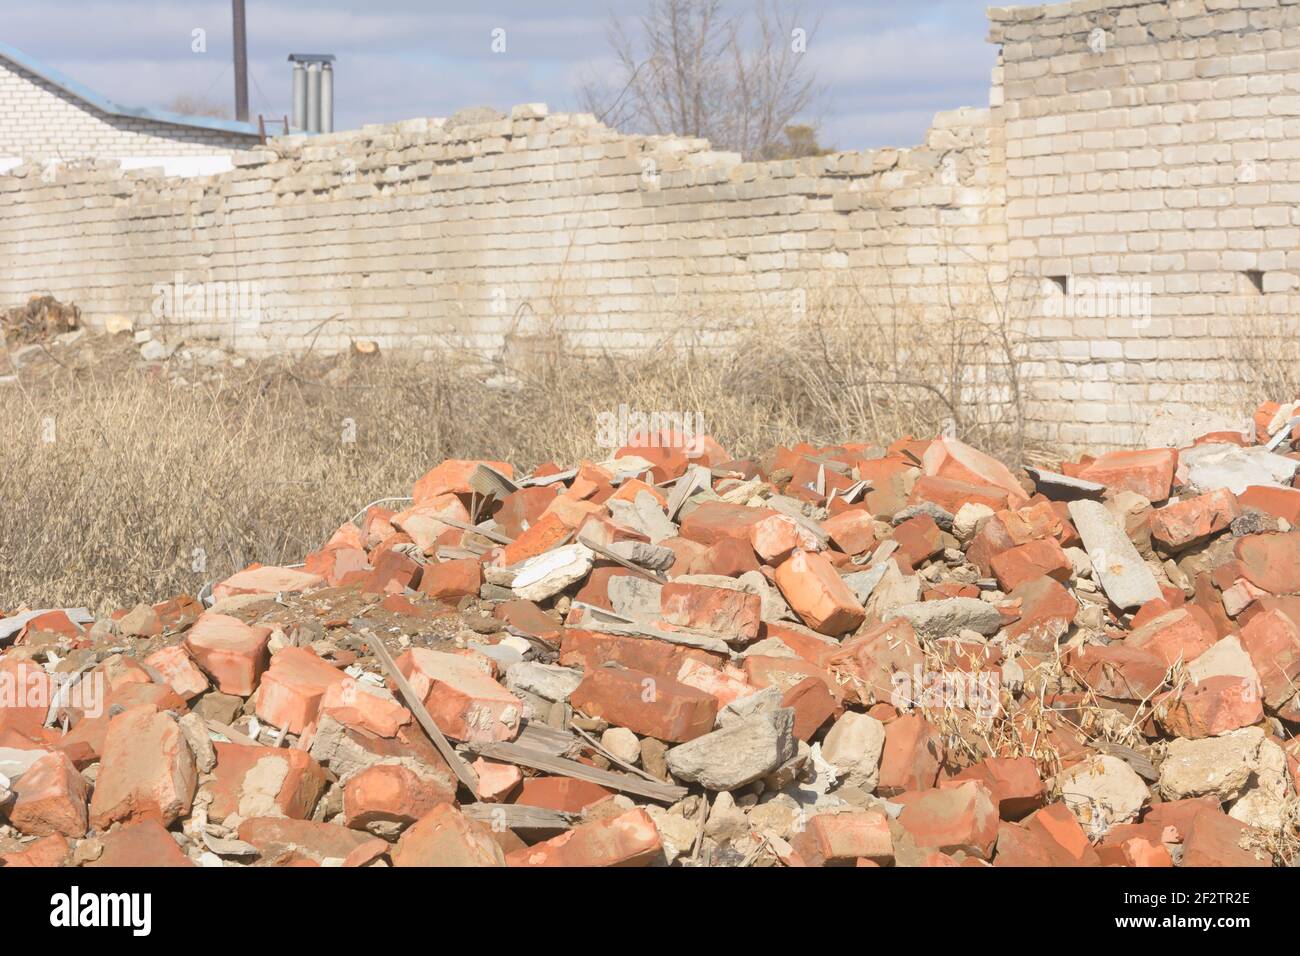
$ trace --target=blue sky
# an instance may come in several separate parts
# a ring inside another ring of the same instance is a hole
[[[252,112],[278,116],[289,110],[289,52],[336,54],[336,122],[340,128],[421,116],[445,116],[464,106],[546,102],[556,111],[577,109],[581,77],[611,67],[606,28],[612,12],[630,19],[643,9],[645,0],[481,0],[453,3],[442,0],[247,0]],[[985,105],[995,49],[986,42],[985,0],[804,0],[805,19],[821,21],[807,51],[824,91],[821,121],[823,143],[846,149],[918,143],[936,110]],[[0,5],[0,38],[124,105],[165,107],[181,95],[232,104],[230,3],[222,0],[7,0]],[[206,54],[191,51],[193,30],[206,30]],[[492,30],[505,29],[506,52],[491,52]],[[727,0],[741,10],[747,0]]]

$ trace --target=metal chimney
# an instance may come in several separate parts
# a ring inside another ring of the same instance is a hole
[[[311,133],[332,132],[334,128],[333,63],[335,56],[328,54],[290,54],[288,59],[293,65],[293,100],[292,125],[298,131]]]

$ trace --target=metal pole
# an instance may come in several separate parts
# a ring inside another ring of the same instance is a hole
[[[327,61],[322,63],[321,71],[320,112],[320,131],[325,133],[333,132],[334,127],[333,104],[333,72],[332,65]]]
[[[249,117],[247,55],[245,0],[232,0],[235,100],[236,120],[247,122]]]

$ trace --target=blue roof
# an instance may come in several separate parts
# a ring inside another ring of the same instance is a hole
[[[71,96],[84,102],[100,111],[111,115],[156,122],[165,124],[255,136],[260,136],[259,128],[251,123],[215,118],[191,116],[153,109],[125,107],[114,102],[0,40],[0,57],[45,80]]]

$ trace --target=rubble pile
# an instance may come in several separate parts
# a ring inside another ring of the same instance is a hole
[[[74,305],[61,303],[50,295],[34,295],[23,305],[0,311],[0,343],[7,347],[23,344],[33,344],[43,342],[74,331],[80,328],[80,310]]]
[[[1300,752],[1300,503],[1297,405],[1264,405],[1253,434],[1211,433],[1188,447],[1125,451],[1017,471],[954,438],[773,449],[757,460],[736,460],[711,438],[664,432],[638,436],[606,461],[543,465],[522,476],[508,462],[447,460],[416,481],[410,498],[373,503],[297,567],[251,566],[201,592],[95,619],[83,609],[29,609],[0,618],[0,859],[4,865],[679,866],[1270,866],[1295,860]]]

